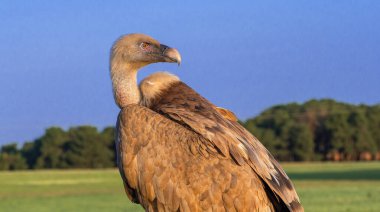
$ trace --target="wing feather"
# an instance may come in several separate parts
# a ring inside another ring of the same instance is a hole
[[[217,150],[214,144],[190,128],[157,113],[145,107],[134,105],[123,108],[119,115],[117,132],[119,145],[119,169],[124,181],[128,197],[140,203],[148,211],[191,211],[226,210],[257,211],[264,208],[271,209],[276,206],[270,200],[260,179],[242,158],[240,167],[235,164],[228,155],[224,156]],[[240,147],[235,154],[239,156]]]
[[[252,168],[262,179],[274,193],[274,195],[281,199],[291,211],[303,211],[299,199],[292,183],[280,165],[260,142],[256,138],[237,122],[224,117],[213,104],[201,96],[185,84],[180,81],[170,87],[156,104],[152,106],[153,110],[162,114],[197,133],[206,139],[212,145],[207,145],[208,148],[212,148],[216,149],[208,152],[218,153],[224,157],[229,157],[234,160],[237,164],[241,165],[248,163]]]
[[[160,102],[150,109],[138,105],[134,105],[123,108],[118,117],[117,131],[118,165],[128,196],[132,201],[141,203],[147,210],[165,210],[174,211],[181,209],[188,211],[194,211],[205,210],[213,205],[206,203],[223,200],[225,207],[234,207],[237,209],[244,205],[259,208],[272,206],[268,204],[268,200],[263,201],[258,199],[269,198],[283,203],[279,204],[271,202],[275,208],[283,209],[283,204],[292,211],[303,211],[297,195],[292,184],[280,166],[260,142],[235,121],[225,118],[217,111],[213,105],[184,84],[180,84],[172,91],[168,91],[168,95],[163,96]],[[229,194],[218,197],[213,195],[206,195],[209,188],[215,188],[216,185]],[[260,189],[260,181],[255,180],[254,171],[264,183],[268,197]],[[247,183],[254,183],[253,191],[247,190],[245,194],[239,192],[246,190]],[[232,206],[230,201],[227,197],[231,197],[234,201]],[[233,161],[241,167],[233,165]],[[199,157],[207,158],[207,160],[201,159]],[[252,171],[247,171],[250,166]],[[202,201],[202,197],[208,200]],[[253,205],[250,201],[256,201]],[[240,179],[238,183],[235,179]]]

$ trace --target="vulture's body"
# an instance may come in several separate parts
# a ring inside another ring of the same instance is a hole
[[[116,102],[121,108],[117,124],[117,136],[116,140],[118,165],[128,197],[134,202],[139,203],[148,211],[303,211],[297,195],[291,182],[280,166],[260,142],[240,125],[233,114],[227,110],[219,108],[208,101],[173,75],[160,72],[152,75],[143,80],[138,89],[135,77],[137,73],[134,69],[142,67],[147,62],[137,65],[141,60],[124,61],[126,56],[119,58],[118,52],[133,52],[133,48],[128,43],[149,41],[149,45],[156,42],[149,37],[134,34],[124,37],[115,43],[111,57],[111,71]],[[180,62],[178,51],[166,47],[159,53],[170,58],[153,60],[153,62]],[[119,47],[124,40],[128,41],[125,49]],[[128,64],[120,69],[120,60]],[[143,36],[143,41],[137,38]],[[159,44],[155,43],[157,49]]]

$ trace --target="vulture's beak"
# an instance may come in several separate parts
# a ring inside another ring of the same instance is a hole
[[[181,56],[178,51],[177,49],[168,47],[168,46],[161,44],[160,47],[160,49],[162,53],[165,58],[166,62],[177,63],[178,65],[179,66],[181,62]]]

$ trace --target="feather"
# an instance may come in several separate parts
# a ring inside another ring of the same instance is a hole
[[[176,82],[166,89],[156,102],[151,108],[155,111],[166,116],[172,120],[190,129],[204,138],[203,142],[209,142],[213,145],[206,145],[210,148],[215,148],[220,155],[233,159],[239,165],[248,164],[255,172],[281,200],[290,210],[293,202],[299,202],[299,198],[290,180],[278,163],[260,142],[246,130],[237,122],[223,117],[213,104],[201,96],[185,84],[181,82]]]
[[[160,43],[151,37],[141,34],[129,34],[117,40],[111,49],[110,68],[115,102],[121,109],[118,117],[116,139],[117,162],[127,195],[133,202],[139,203],[148,211],[287,211],[303,211],[298,197],[290,180],[277,162],[259,141],[241,126],[232,112],[215,106],[179,80],[176,76],[163,72],[156,73],[143,80],[139,87],[137,83],[137,71],[146,65],[157,62],[181,63],[181,57],[178,51]]]

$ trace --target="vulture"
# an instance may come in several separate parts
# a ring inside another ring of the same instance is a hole
[[[175,75],[165,72],[156,72],[137,83],[137,72],[146,65],[159,62],[180,63],[181,57],[178,51],[160,43],[151,37],[143,34],[129,34],[121,37],[113,44],[110,57],[110,71],[115,101],[121,110],[117,119],[115,140],[118,166],[127,196],[132,202],[141,204],[146,211],[184,211],[188,212],[207,211],[303,211],[299,198],[292,183],[280,165],[262,144],[250,133],[240,125],[232,112],[214,105],[183,82]]]

